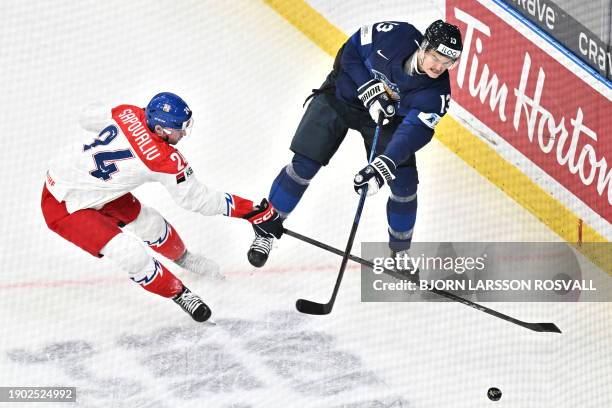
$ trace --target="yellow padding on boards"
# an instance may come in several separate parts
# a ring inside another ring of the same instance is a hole
[[[579,222],[579,218],[517,168],[505,160],[493,149],[447,114],[436,127],[436,138],[445,146],[492,183],[498,187],[514,200],[560,236],[564,240],[572,245],[603,270],[612,276],[612,252],[609,245],[589,245],[586,243],[607,243],[608,241],[587,224],[582,223],[582,241],[586,244],[582,245],[577,245]]]
[[[347,40],[347,36],[343,32],[333,25],[324,17],[304,1],[300,0],[264,0],[264,3],[272,8],[330,56],[334,57],[341,46]]]
[[[447,114],[437,126],[435,137],[450,150],[536,217],[564,240],[572,245],[603,270],[612,276],[612,254],[609,245],[578,245],[579,218],[534,182],[517,168],[505,160],[493,149]],[[346,40],[347,36],[303,0],[264,0],[264,3],[272,8],[330,56],[335,57],[337,51]],[[582,242],[604,243],[609,242],[586,223],[582,223]]]

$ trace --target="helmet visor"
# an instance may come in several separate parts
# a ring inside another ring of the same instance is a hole
[[[162,131],[168,136],[175,135],[172,137],[178,137],[177,141],[185,137],[190,135],[193,125],[193,118],[191,118],[177,126],[171,126],[162,128]]]
[[[181,122],[172,123],[172,125],[167,127],[176,130],[184,131],[185,136],[189,135],[193,126],[193,118],[189,118],[189,119],[181,123]]]
[[[188,120],[182,123],[181,130],[185,131],[184,136],[189,136],[191,132],[193,125],[193,118],[189,118]]]

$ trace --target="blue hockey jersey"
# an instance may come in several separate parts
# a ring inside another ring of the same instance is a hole
[[[451,92],[449,76],[447,71],[434,80],[425,74],[414,73],[408,74],[404,69],[404,64],[417,50],[423,36],[415,27],[405,22],[381,22],[364,26],[350,37],[343,47],[336,82],[336,97],[350,104],[363,107],[357,96],[357,88],[374,78],[381,80],[389,87],[394,94],[396,114],[403,118],[383,153],[398,164],[429,142],[433,135],[434,127],[447,110]]]

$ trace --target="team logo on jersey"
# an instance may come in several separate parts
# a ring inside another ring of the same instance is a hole
[[[387,93],[394,101],[400,101],[399,89],[398,85],[390,81],[386,76],[386,75],[376,70],[372,69],[373,74],[375,79],[380,80],[383,84]]]
[[[435,113],[431,113],[421,112],[418,114],[418,118],[427,126],[432,129],[437,125],[441,118],[440,116]]]
[[[383,53],[382,55],[382,51],[379,49],[378,48],[377,53],[378,55],[388,61],[390,61],[389,58],[387,58]]]
[[[176,175],[177,184],[179,184],[187,180],[193,173],[193,171],[191,167],[188,167],[183,171]]]

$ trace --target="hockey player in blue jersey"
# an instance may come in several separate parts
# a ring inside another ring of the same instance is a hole
[[[350,128],[361,132],[367,153],[370,151],[379,113],[385,115],[374,161],[356,173],[353,183],[356,192],[368,184],[367,195],[375,194],[386,182],[390,188],[387,210],[389,245],[393,253],[407,250],[410,246],[417,210],[417,187],[418,181],[415,153],[432,139],[435,126],[446,112],[451,95],[450,79],[447,70],[455,65],[462,51],[461,33],[456,26],[438,19],[428,27],[423,35],[413,26],[405,22],[382,22],[364,26],[350,37],[337,54],[332,71],[319,89],[313,90],[312,99],[294,135],[290,148],[295,153],[290,163],[284,167],[273,182],[269,194],[269,200],[284,219],[294,210],[309,184],[321,167],[326,165],[337,150]],[[266,263],[274,239],[257,234],[248,252],[248,259],[253,266],[261,267]]]

